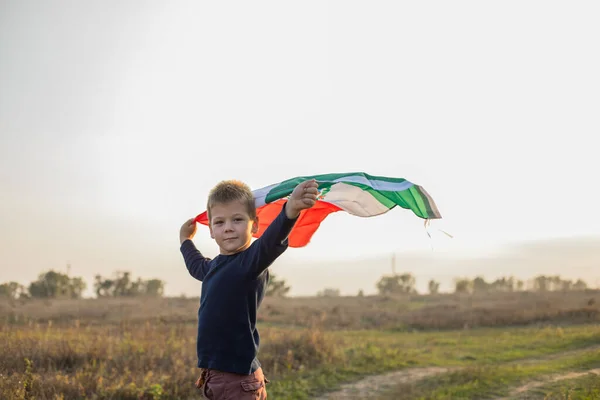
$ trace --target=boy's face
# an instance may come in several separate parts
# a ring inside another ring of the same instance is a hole
[[[220,249],[220,253],[224,255],[231,255],[246,249],[251,245],[252,234],[257,232],[258,228],[258,218],[251,220],[245,204],[241,201],[233,201],[228,203],[222,203],[213,205],[211,209],[211,218],[209,227],[211,236],[217,243]]]

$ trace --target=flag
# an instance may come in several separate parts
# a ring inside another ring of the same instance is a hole
[[[440,219],[441,215],[434,201],[424,188],[405,179],[370,175],[363,172],[353,172],[349,173],[336,173],[296,177],[258,189],[253,191],[259,224],[259,230],[253,237],[259,238],[265,230],[281,211],[283,206],[296,186],[306,180],[315,179],[319,186],[319,192],[316,204],[309,209],[302,210],[288,238],[289,247],[301,247],[306,246],[325,218],[333,212],[343,211],[351,215],[362,217],[372,217],[384,214],[397,206],[412,211],[416,216],[425,220]],[[207,212],[205,211],[196,217],[197,222],[204,225],[208,225],[208,219]]]

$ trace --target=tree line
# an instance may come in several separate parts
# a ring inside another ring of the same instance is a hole
[[[26,286],[13,281],[0,284],[0,298],[22,299],[33,298],[64,298],[81,299],[88,286],[82,277],[73,277],[61,272],[50,270],[40,274],[36,280],[31,282]],[[117,271],[112,278],[96,275],[93,284],[93,288],[97,297],[152,296],[160,296],[164,295],[165,282],[158,279],[145,280],[138,278],[134,280],[128,271]]]
[[[0,298],[20,299],[37,298],[64,298],[81,299],[88,286],[82,277],[72,277],[65,273],[51,270],[40,274],[36,280],[31,282],[26,286],[13,281],[0,284]],[[95,275],[93,283],[93,289],[97,298],[145,296],[159,297],[164,295],[165,282],[158,279],[144,280],[140,278],[134,279],[129,271],[116,271],[113,277],[104,277],[100,275]],[[274,274],[271,273],[265,296],[286,296],[290,289],[286,282],[277,278]]]
[[[528,281],[519,280],[513,277],[501,277],[491,281],[486,281],[481,275],[472,279],[466,278],[455,278],[453,292],[465,294],[501,292],[514,292],[527,290],[536,292],[559,291],[579,291],[588,289],[587,283],[581,279],[575,280],[564,279],[557,275],[551,276],[539,275]],[[20,299],[33,298],[70,298],[77,299],[82,298],[87,286],[86,282],[80,277],[72,277],[67,274],[51,270],[38,275],[38,279],[25,286],[15,282],[8,282],[0,284],[0,298]],[[147,296],[159,297],[164,295],[165,282],[158,279],[144,280],[140,278],[134,279],[129,271],[117,271],[111,278],[98,275],[94,276],[93,289],[97,298]],[[417,294],[416,285],[416,278],[410,273],[383,275],[375,285],[380,295],[397,294]],[[284,280],[271,273],[265,296],[285,297],[291,288]],[[340,295],[340,290],[335,288],[325,288],[316,294],[320,297],[335,297]],[[440,283],[432,279],[428,283],[428,294],[439,294]],[[361,289],[357,296],[364,295]]]
[[[552,276],[540,275],[530,280],[524,281],[511,276],[498,278],[487,282],[481,275],[474,278],[459,278],[454,280],[453,292],[462,294],[505,292],[530,291],[538,292],[559,291],[579,291],[588,289],[587,283],[581,279],[575,281],[562,278],[556,275]],[[410,273],[383,275],[376,283],[376,289],[380,295],[399,294],[418,294],[416,287],[416,277]],[[320,297],[335,297],[340,295],[340,290],[335,288],[325,288],[316,294]],[[440,293],[440,283],[432,278],[428,282],[427,291],[430,295]],[[359,298],[364,295],[361,289],[358,294]]]
[[[472,279],[466,278],[459,278],[454,280],[454,293],[480,293],[530,291],[540,292],[555,291],[575,291],[586,290],[588,287],[587,283],[581,279],[575,281],[568,279],[564,279],[557,275],[551,276],[543,275],[539,275],[528,281],[517,279],[513,276],[505,277],[501,277],[491,281],[486,281],[482,276],[478,276]],[[415,277],[409,273],[382,276],[376,285],[380,294],[392,294],[396,293],[413,294],[417,294]],[[431,295],[439,293],[440,283],[432,279],[428,283],[428,291]]]

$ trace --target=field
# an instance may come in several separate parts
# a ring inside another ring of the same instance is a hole
[[[600,381],[594,373],[600,373],[600,291],[579,291],[536,293],[528,292],[469,295],[442,294],[438,295],[288,298],[267,298],[260,311],[259,322],[262,343],[259,357],[269,381],[269,399],[371,398],[376,399],[545,398],[600,399]],[[200,398],[193,384],[197,376],[195,365],[195,336],[198,299],[174,298],[112,298],[114,299],[0,301],[0,399],[181,399]]]

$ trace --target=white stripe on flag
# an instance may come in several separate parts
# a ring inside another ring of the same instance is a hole
[[[408,181],[400,182],[392,182],[381,180],[369,180],[363,176],[359,175],[349,175],[351,176],[342,177],[335,180],[332,182],[350,182],[359,183],[364,185],[369,186],[376,190],[389,191],[400,191],[408,189],[414,185],[413,183]]]
[[[389,211],[388,207],[381,203],[367,191],[353,185],[342,183],[337,183],[332,185],[330,191],[327,192],[322,200],[336,205],[353,215],[364,217],[375,216]]]
[[[258,189],[252,192],[255,199],[255,204],[256,208],[263,207],[261,206],[267,205],[266,204],[265,200],[269,192],[275,187],[280,185],[282,183],[279,183]]]

